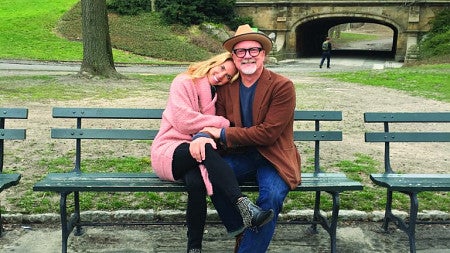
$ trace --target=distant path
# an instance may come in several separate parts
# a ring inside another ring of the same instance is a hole
[[[395,67],[400,67],[402,63],[393,62],[382,60],[367,59],[347,58],[339,58],[333,57],[331,61],[331,69],[318,69],[320,58],[314,57],[312,58],[292,59],[278,62],[278,64],[270,64],[266,66],[271,69],[279,73],[296,72],[307,73],[305,72],[336,71],[343,71],[379,68],[384,66]],[[81,64],[78,62],[52,62],[30,61],[16,61],[0,60],[0,76],[23,75],[64,75],[79,72]],[[120,73],[127,74],[134,73],[157,74],[174,74],[182,72],[186,69],[186,65],[176,66],[158,66],[150,65],[124,64],[116,63],[116,70]]]

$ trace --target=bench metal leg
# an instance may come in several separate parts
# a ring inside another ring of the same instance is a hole
[[[68,239],[70,234],[73,230],[76,225],[77,228],[76,235],[82,235],[82,229],[80,225],[80,217],[79,200],[79,196],[78,192],[74,192],[75,204],[75,212],[69,219],[67,211],[67,196],[72,192],[62,192],[60,199],[60,214],[61,218],[62,240],[62,253],[67,253]]]
[[[385,210],[385,216],[383,222],[382,229],[386,232],[388,232],[389,222],[392,221],[391,218],[393,216],[392,211],[392,198],[393,192],[389,190],[387,190],[387,200]]]
[[[389,222],[393,221],[397,227],[407,234],[409,241],[410,253],[416,253],[415,240],[415,232],[417,219],[418,209],[418,200],[416,192],[400,192],[409,195],[410,199],[410,203],[409,222],[405,222],[405,220],[397,216],[392,213],[392,198],[393,192],[389,190],[387,192],[387,201],[386,205],[385,216],[382,227],[386,233],[388,230]]]
[[[79,196],[79,192],[74,192],[74,217],[76,217],[76,222],[75,220],[76,228],[74,234],[76,236],[80,236],[84,233],[82,228],[80,224],[81,218],[80,211]]]
[[[413,192],[409,193],[410,199],[410,212],[409,223],[407,227],[407,232],[409,239],[410,249],[410,253],[414,253],[416,252],[415,241],[415,231],[417,218],[418,208],[418,202],[417,193]]]
[[[68,252],[67,251],[67,247],[68,237],[70,233],[71,229],[69,227],[67,216],[67,207],[66,209],[67,203],[67,195],[70,193],[61,193],[60,202],[60,216],[61,220],[62,240],[62,248],[61,252],[64,253]]]
[[[337,252],[336,240],[337,236],[337,225],[340,206],[340,201],[339,192],[327,192],[332,195],[333,203],[331,220],[329,220],[324,216],[320,212],[320,191],[316,191],[316,195],[314,212],[313,223],[308,231],[311,233],[317,234],[317,224],[319,223],[328,233],[330,237],[330,252],[333,253]]]
[[[337,251],[336,247],[337,227],[338,218],[340,206],[340,199],[339,192],[334,192],[336,193],[332,193],[333,200],[333,204],[331,222],[329,225],[329,229],[331,248],[331,252],[335,252]]]
[[[313,234],[318,234],[317,227],[317,223],[320,222],[320,223],[322,222],[320,211],[320,203],[321,203],[320,199],[321,193],[320,191],[316,191],[315,196],[315,203],[313,217],[313,222],[309,230],[310,233]]]

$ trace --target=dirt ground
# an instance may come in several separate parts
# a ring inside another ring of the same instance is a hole
[[[83,236],[69,236],[68,252],[107,253],[183,253],[186,249],[186,227],[166,225],[162,226],[93,227],[87,227]],[[375,252],[394,253],[409,253],[407,236],[401,231],[393,229],[387,234],[381,231],[379,223],[369,222],[340,222],[337,233],[337,251],[343,253],[371,253]],[[34,225],[30,226],[16,225],[12,227],[8,227],[5,235],[0,240],[0,251],[6,253],[53,253],[60,252],[61,244],[59,227],[44,225]],[[318,234],[309,234],[307,225],[279,224],[268,252],[275,253],[292,253],[296,252],[313,253],[319,253],[330,252],[330,245],[329,236],[322,228],[318,228]],[[418,253],[450,253],[450,238],[449,227],[444,225],[418,225],[416,248]],[[234,240],[226,235],[223,228],[218,225],[207,225],[204,236],[203,251],[211,253],[226,253],[233,252]]]

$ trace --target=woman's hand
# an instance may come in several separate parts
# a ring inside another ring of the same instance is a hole
[[[189,150],[191,155],[197,162],[201,163],[206,158],[205,149],[205,145],[209,143],[215,149],[217,148],[214,140],[210,138],[204,137],[199,137],[191,142],[190,145]]]

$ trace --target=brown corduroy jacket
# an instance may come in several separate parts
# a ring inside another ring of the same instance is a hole
[[[267,69],[264,69],[261,76],[258,81],[255,93],[253,108],[253,126],[248,128],[242,127],[239,94],[239,80],[235,81],[231,84],[220,86],[217,91],[218,97],[216,105],[216,114],[227,118],[231,123],[231,127],[225,128],[226,144],[227,148],[242,148],[248,146],[255,146],[260,153],[273,164],[284,181],[293,189],[301,182],[301,159],[293,140],[293,119],[296,103],[296,97],[295,88],[292,82],[288,79]]]

